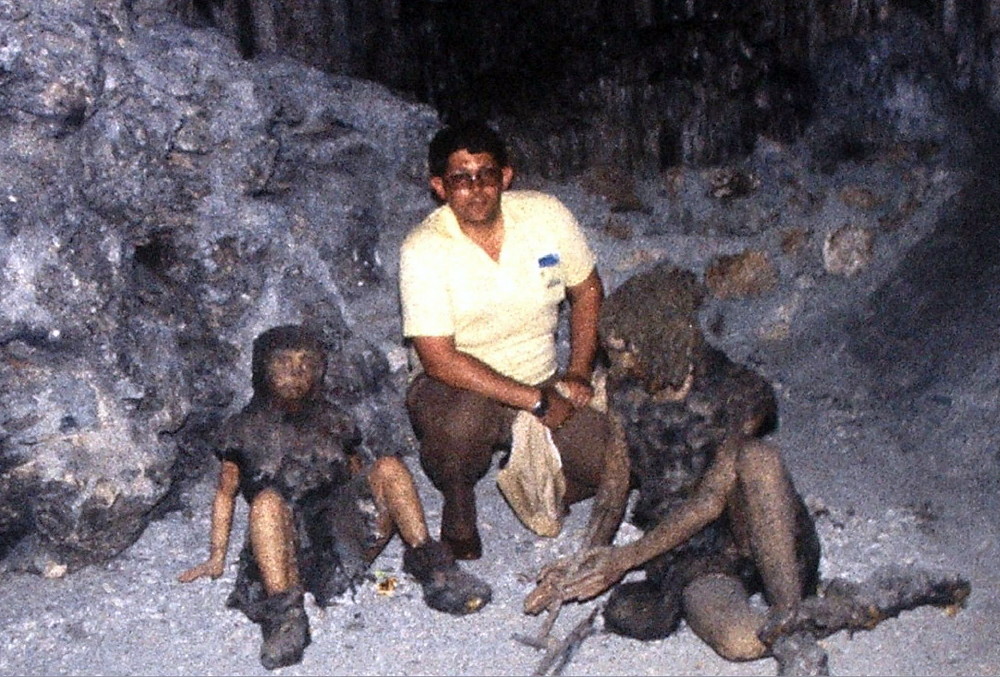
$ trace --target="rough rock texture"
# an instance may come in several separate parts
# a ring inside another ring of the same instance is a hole
[[[776,270],[765,252],[757,250],[749,250],[738,254],[718,257],[705,271],[705,284],[717,299],[734,298],[764,294],[772,290],[776,285]]]
[[[246,401],[251,339],[271,325],[308,320],[320,326],[331,349],[330,391],[357,419],[376,453],[405,453],[405,426],[386,352],[357,332],[358,303],[368,287],[386,285],[379,238],[393,220],[383,209],[383,192],[422,176],[425,143],[437,120],[431,109],[398,101],[380,86],[321,73],[279,56],[246,63],[230,41],[216,31],[194,30],[163,14],[137,15],[126,2],[0,2],[0,8],[0,164],[0,451],[0,551],[10,567],[57,573],[109,558],[130,544],[159,511],[170,508],[176,482],[201,475],[211,461],[199,432]]]
[[[215,25],[232,37],[246,56],[279,51],[331,72],[373,79],[434,106],[446,118],[476,114],[495,120],[514,139],[521,167],[563,178],[603,162],[649,174],[680,163],[706,165],[730,162],[750,151],[760,136],[787,142],[799,135],[819,108],[857,106],[860,98],[876,104],[867,111],[895,117],[903,132],[936,124],[942,83],[998,101],[997,0],[910,2],[875,0],[812,3],[654,0],[519,0],[489,4],[418,0],[388,0],[379,3],[315,0],[173,0],[174,11],[196,25]],[[872,129],[853,125],[848,129],[832,130],[848,148],[870,147]],[[850,68],[853,76],[829,92],[830,81]]]
[[[200,434],[248,398],[250,340],[266,327],[309,318],[321,324],[335,356],[329,391],[353,414],[376,454],[406,449],[391,259],[400,233],[428,209],[422,156],[437,115],[369,82],[324,74],[273,54],[245,60],[237,44],[214,31],[182,25],[167,11],[184,3],[135,0],[0,1],[0,356],[0,566],[57,576],[88,563],[113,562],[74,577],[84,585],[101,580],[79,607],[73,589],[11,575],[4,584],[25,593],[6,606],[35,616],[4,624],[15,634],[0,653],[34,667],[65,660],[93,666],[113,644],[131,657],[166,656],[192,673],[208,670],[201,648],[180,660],[154,643],[137,648],[154,618],[156,634],[179,647],[198,604],[222,606],[198,588],[177,592],[171,567],[204,546],[208,508],[198,502],[198,524],[174,511],[148,530],[150,521],[184,501],[175,498],[187,480],[202,479],[211,459]],[[830,45],[820,61],[816,110],[824,114],[804,154],[779,141],[758,139],[749,158],[727,160],[729,178],[680,165],[609,198],[562,193],[598,244],[609,289],[644,265],[668,257],[698,270],[717,257],[759,247],[772,255],[778,286],[763,297],[707,300],[705,330],[737,358],[771,375],[780,369],[783,418],[801,448],[829,450],[813,464],[839,480],[815,479],[848,531],[829,519],[824,527],[832,567],[860,566],[864,557],[838,552],[837,543],[876,542],[886,526],[901,523],[895,543],[930,548],[912,525],[979,521],[978,496],[995,495],[997,361],[996,298],[996,195],[991,168],[995,114],[956,95],[952,83],[920,49],[939,42],[916,24],[893,23],[864,37]],[[824,272],[821,244],[848,221],[873,232],[873,264],[848,277]],[[524,156],[542,170],[558,155],[560,172],[592,159],[575,152],[579,127],[539,113],[538,121],[553,120]],[[872,518],[852,512],[862,480],[914,466],[925,470],[917,481],[905,475],[884,492],[894,500]],[[884,401],[887,414],[908,413],[897,431],[866,419],[868,382],[915,396]],[[509,577],[535,542],[512,539],[507,561],[490,563],[509,600],[524,593]],[[430,622],[403,622],[399,624],[428,643],[408,652],[407,660],[435,657],[438,638],[466,646]],[[988,83],[989,49],[978,49],[958,90]],[[240,652],[215,639],[217,617],[206,611],[196,636],[231,659]],[[884,201],[830,199],[863,180],[884,194]],[[939,208],[950,216],[934,222],[935,233],[894,270],[884,263],[922,238]],[[957,530],[955,551],[990,557],[973,533]],[[622,119],[569,106],[598,130],[616,129]],[[401,668],[384,646],[370,651],[372,670]],[[851,316],[863,308],[846,350],[836,315]],[[966,4],[944,3],[955,12],[954,36],[965,30]],[[629,113],[648,111],[609,94],[623,91],[611,83],[607,100]],[[449,661],[437,672],[484,670],[483,664]],[[124,617],[136,625],[112,625],[122,642],[103,642],[106,624]],[[871,366],[877,376],[865,381],[853,369],[852,354]],[[114,557],[145,532],[151,546]],[[860,2],[859,23],[871,27],[872,3]],[[947,205],[953,183],[977,176]],[[654,167],[669,164],[654,137]],[[342,645],[338,635],[319,670]],[[101,574],[131,571],[107,584]],[[601,209],[602,199],[618,204],[613,214]],[[52,619],[55,634],[35,633]],[[948,500],[928,492],[947,485]],[[959,150],[978,161],[956,161]]]

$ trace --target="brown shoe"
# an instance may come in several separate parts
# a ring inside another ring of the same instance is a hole
[[[404,571],[412,576],[421,584],[425,603],[433,609],[454,615],[464,615],[478,612],[492,600],[492,591],[489,585],[477,577],[461,569],[447,546],[439,542],[429,541],[417,548],[407,547],[404,553],[403,564]]]

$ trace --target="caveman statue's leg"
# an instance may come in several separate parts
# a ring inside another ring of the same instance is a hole
[[[796,494],[777,448],[757,439],[747,439],[736,456],[736,481],[731,491],[727,509],[736,538],[752,556],[763,581],[768,600],[776,609],[789,609],[800,601],[803,592],[796,556]],[[723,657],[735,661],[753,660],[768,654],[770,649],[757,637],[767,617],[750,606],[746,589],[737,578],[723,574],[710,574],[697,578],[685,588],[683,597],[685,617],[693,631]]]
[[[434,609],[456,615],[462,615],[478,611],[492,599],[492,591],[487,583],[461,569],[449,547],[430,538],[422,505],[411,473],[404,463],[397,457],[382,457],[377,460],[369,473],[368,479],[378,512],[380,542],[369,552],[373,558],[397,529],[406,546],[404,554],[404,571],[412,575],[422,586],[425,602]]]
[[[752,556],[763,581],[768,601],[778,609],[790,608],[800,601],[803,592],[796,556],[796,493],[777,448],[758,439],[744,439],[735,456],[735,482],[729,486],[726,502],[727,510],[736,538]],[[692,630],[720,655],[732,661],[754,660],[768,654],[768,648],[757,636],[767,617],[750,606],[748,593],[740,580],[725,573],[703,575],[688,584],[683,593],[684,616]]]
[[[692,631],[721,656],[731,661],[745,661],[757,659],[767,654],[767,648],[758,638],[757,634],[765,619],[764,614],[755,611],[749,604],[747,592],[739,579],[722,573],[715,573],[702,576],[689,583],[683,593],[684,616]]]
[[[753,438],[740,451],[737,461],[737,486],[730,516],[738,539],[746,539],[764,583],[765,593],[770,604],[779,609],[789,609],[801,600],[803,592],[796,555],[796,493],[777,447]]]
[[[765,558],[779,574],[769,576],[780,586],[790,584],[785,580],[782,559],[787,547],[790,567],[795,576],[794,512],[791,490],[777,450],[755,439],[732,438],[719,449],[716,459],[696,492],[696,499],[688,502],[663,521],[671,527],[657,526],[665,540],[669,529],[682,534],[681,525],[694,518],[692,525],[719,513],[718,505],[728,513],[739,541],[766,541],[759,551],[754,550],[755,560]],[[741,661],[755,660],[767,654],[769,649],[756,636],[767,617],[750,606],[748,593],[739,579],[724,573],[709,573],[696,578],[685,587],[682,594],[683,615],[691,629],[717,653],[728,660]],[[784,520],[784,503],[790,507],[788,520]]]
[[[288,590],[299,585],[299,577],[295,554],[295,533],[292,512],[286,501],[274,489],[263,489],[253,500],[250,507],[249,522],[251,544],[256,562],[260,571],[264,587],[268,595]]]

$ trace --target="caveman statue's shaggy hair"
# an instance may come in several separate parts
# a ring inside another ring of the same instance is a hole
[[[600,340],[609,353],[624,351],[622,358],[611,369],[625,370],[652,394],[668,386],[679,387],[686,378],[703,339],[698,322],[697,312],[706,295],[706,289],[692,272],[663,262],[646,272],[633,276],[609,295],[602,307],[599,329]]]

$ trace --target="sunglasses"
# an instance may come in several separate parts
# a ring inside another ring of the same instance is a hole
[[[444,177],[444,181],[451,190],[470,190],[477,184],[487,188],[493,188],[501,185],[503,176],[502,171],[499,167],[486,167],[475,173],[461,172],[450,174]]]

